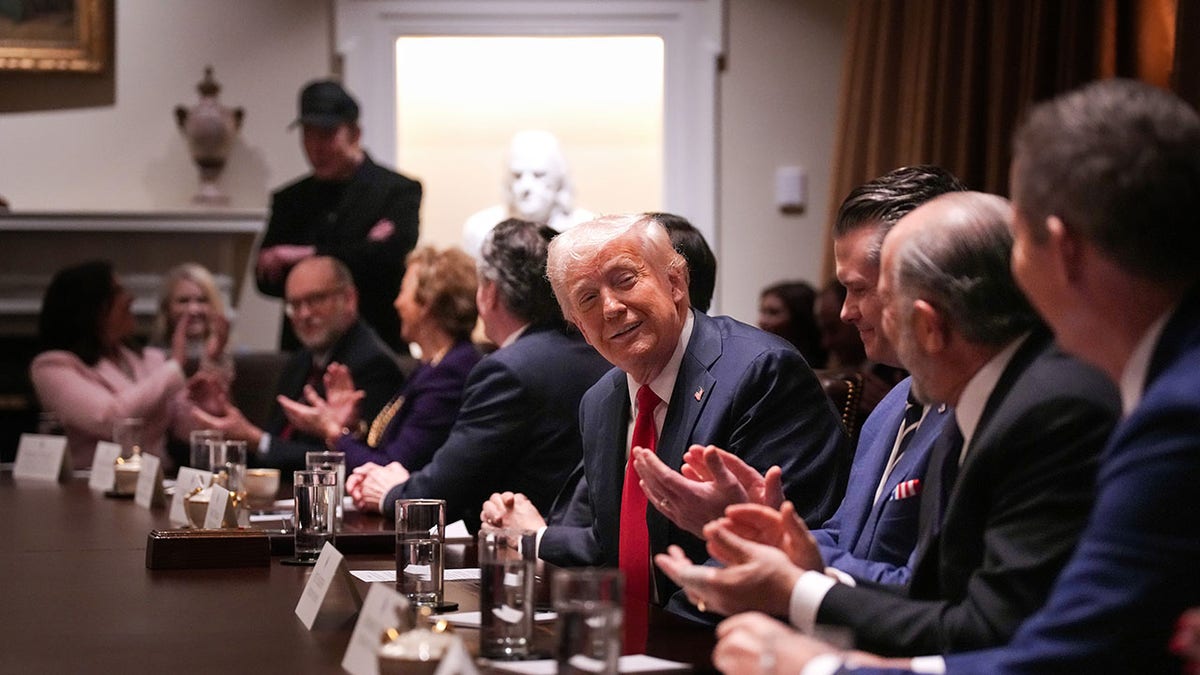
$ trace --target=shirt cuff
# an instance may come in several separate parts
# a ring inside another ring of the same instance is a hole
[[[264,456],[268,454],[270,450],[271,440],[271,433],[264,432],[260,437],[257,450],[257,455]]]
[[[856,581],[853,576],[839,569],[832,567],[825,567],[825,574],[834,578],[840,583],[847,585],[851,587],[856,587]]]
[[[837,583],[835,579],[821,572],[809,570],[802,573],[793,588],[789,605],[789,620],[794,627],[806,634],[812,635],[818,610],[826,594]]]
[[[826,653],[813,658],[800,670],[800,675],[834,675],[844,664],[842,657],[838,654]]]
[[[930,674],[935,675],[941,675],[945,673],[945,661],[943,657],[939,655],[923,656],[911,658],[910,670],[916,673]]]
[[[540,557],[540,543],[545,532],[548,526],[542,526],[536,531],[535,544],[535,557]]]

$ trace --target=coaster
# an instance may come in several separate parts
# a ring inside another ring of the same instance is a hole
[[[125,499],[130,500],[134,499],[135,495],[134,493],[119,493],[112,490],[108,490],[103,493],[105,497],[109,498],[118,499]]]
[[[457,602],[453,602],[443,601],[442,603],[433,607],[433,613],[437,614],[454,611],[458,611],[459,605]]]
[[[318,560],[301,560],[294,557],[283,558],[279,561],[284,565],[295,566],[315,566]]]

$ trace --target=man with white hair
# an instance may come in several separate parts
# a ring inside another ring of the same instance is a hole
[[[546,225],[560,232],[595,216],[589,211],[574,207],[572,185],[565,156],[558,140],[552,133],[542,130],[524,130],[516,133],[510,143],[503,183],[506,203],[492,206],[478,212],[469,217],[463,227],[463,249],[478,259],[484,237],[500,222],[510,217]]]
[[[590,513],[589,519],[567,517],[563,524],[547,526],[519,495],[496,495],[484,505],[482,519],[494,526],[516,526],[541,530],[538,555],[553,564],[619,566],[626,574],[626,650],[637,654],[644,644],[648,603],[666,604],[678,587],[652,568],[650,556],[674,544],[701,557],[705,542],[665,516],[666,503],[648,504],[632,462],[636,453],[653,452],[667,465],[678,471],[689,448],[719,444],[761,474],[744,501],[781,490],[804,516],[820,522],[837,508],[845,483],[846,433],[816,378],[799,353],[786,341],[727,317],[712,317],[689,309],[687,262],[674,250],[666,230],[652,216],[610,216],[582,224],[553,239],[546,271],[565,315],[615,368],[589,389],[580,406],[579,420],[584,440],[584,485],[576,491],[570,510]]]

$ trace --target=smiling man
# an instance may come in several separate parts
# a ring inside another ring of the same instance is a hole
[[[695,557],[704,557],[704,542],[665,517],[663,503],[648,504],[630,460],[631,446],[652,449],[665,464],[678,471],[690,445],[721,445],[761,473],[774,465],[782,468],[783,490],[806,518],[824,519],[837,507],[845,483],[845,435],[834,411],[811,370],[791,345],[779,338],[726,317],[710,317],[689,308],[687,265],[660,224],[645,216],[612,216],[585,223],[559,235],[550,245],[548,275],[564,314],[615,368],[588,391],[580,406],[585,483],[577,492],[570,510],[590,513],[592,517],[546,528],[540,541],[540,557],[556,564],[620,566],[627,578],[627,651],[640,652],[635,612],[655,600],[664,605],[678,587],[665,576],[652,570],[649,556],[675,543]],[[495,500],[485,507],[484,516],[495,524],[543,525],[504,510]]]

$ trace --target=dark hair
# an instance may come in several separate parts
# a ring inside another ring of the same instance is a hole
[[[39,318],[39,339],[42,350],[65,350],[74,353],[87,365],[95,365],[102,355],[101,325],[116,296],[113,266],[109,261],[96,260],[68,267],[56,273],[45,291]]]
[[[974,344],[1002,345],[1042,323],[1016,284],[1011,271],[1010,260],[1013,240],[1011,230],[1012,209],[1007,201],[999,196],[975,192],[942,196],[938,201],[955,207],[933,227],[923,227],[904,240],[896,250],[896,262],[893,271],[896,289],[903,297],[924,299],[947,316],[953,329]]]
[[[498,224],[485,238],[481,250],[478,269],[481,278],[497,284],[501,302],[514,315],[533,324],[551,324],[562,328],[565,324],[546,275],[547,250],[550,240],[556,235],[555,231],[547,226],[517,219],[507,219]]]
[[[687,219],[674,214],[659,212],[649,212],[644,215],[659,223],[666,229],[673,247],[686,260],[689,273],[689,297],[692,307],[702,312],[707,312],[710,306],[715,287],[717,264],[715,256],[701,233]]]
[[[1090,241],[1126,271],[1153,280],[1195,280],[1200,274],[1196,261],[1200,254],[1200,118],[1185,102],[1165,91],[1137,81],[1114,79],[1091,84],[1036,106],[1014,136],[1013,193],[1015,206],[1037,240],[1045,239],[1045,219],[1055,215]]]
[[[789,311],[789,320],[786,332],[779,335],[792,343],[804,357],[811,367],[818,368],[824,367],[827,356],[822,346],[821,334],[815,318],[815,303],[817,292],[810,284],[804,281],[785,281],[768,286],[761,291],[760,297],[771,295],[778,297]]]
[[[878,265],[883,240],[887,232],[904,216],[917,207],[937,196],[950,192],[967,190],[965,186],[949,171],[934,165],[918,165],[898,168],[853,189],[839,206],[833,230],[835,239],[863,227],[872,226],[876,228],[877,238],[867,254],[867,259]]]

